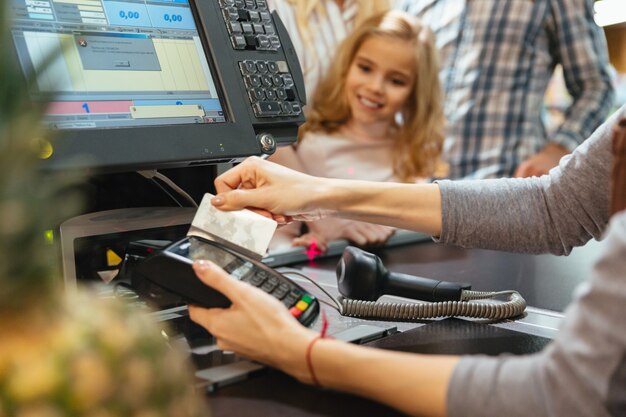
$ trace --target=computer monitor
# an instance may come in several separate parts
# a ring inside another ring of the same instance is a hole
[[[52,98],[44,119],[46,125],[58,131],[52,153],[43,165],[52,170],[88,168],[105,173],[237,161],[247,156],[273,152],[273,146],[295,142],[298,126],[304,121],[302,110],[305,100],[304,84],[296,53],[282,23],[275,13],[270,13],[265,0],[12,0],[12,33],[16,57],[26,75],[47,62],[32,85],[34,98]]]

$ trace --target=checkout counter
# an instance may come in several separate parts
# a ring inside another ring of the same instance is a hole
[[[503,353],[522,354],[537,352],[546,346],[556,334],[565,309],[578,284],[586,280],[599,251],[600,243],[591,240],[586,246],[575,249],[567,258],[548,255],[527,255],[476,249],[468,250],[426,242],[384,249],[377,252],[389,270],[443,280],[469,282],[475,290],[496,290],[517,289],[529,304],[525,316],[517,320],[493,323],[482,320],[446,319],[421,321],[413,323],[372,321],[340,316],[334,309],[324,307],[329,319],[329,335],[346,334],[353,328],[364,325],[378,327],[382,330],[371,341],[361,340],[372,347],[410,352],[434,354],[480,354],[495,355]],[[224,386],[206,394],[214,417],[229,416],[353,416],[374,415],[394,416],[402,414],[381,404],[355,396],[303,384],[276,370],[264,369],[235,384]],[[328,258],[294,266],[332,292],[336,290],[335,268],[338,258]],[[308,289],[307,281],[296,278],[299,284]]]

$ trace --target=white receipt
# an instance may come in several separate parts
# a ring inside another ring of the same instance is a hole
[[[210,201],[214,195],[207,193],[203,198],[194,218],[188,236],[197,236],[227,244],[233,248],[257,259],[261,258],[266,252],[277,226],[277,222],[273,220],[246,209],[235,211],[222,211],[214,207]]]

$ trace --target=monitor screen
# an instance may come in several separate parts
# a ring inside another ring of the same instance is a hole
[[[45,122],[53,128],[71,129],[107,128],[196,123],[217,123],[226,121],[223,108],[188,0],[123,0],[119,1],[99,0],[15,0],[13,39],[21,66],[26,71],[31,71],[45,61],[50,51],[60,51],[39,75],[33,89],[35,93],[54,94],[54,99],[47,111]]]
[[[296,141],[298,127],[305,120],[302,111],[305,95],[302,73],[295,51],[284,26],[275,12],[270,12],[266,0],[10,0],[13,11],[11,26],[16,59],[26,75],[37,73],[30,83],[33,96],[50,101],[43,122],[57,132],[49,157],[42,164],[45,169],[59,170],[85,168],[95,173],[120,172],[238,161],[247,156],[273,152],[274,147]]]

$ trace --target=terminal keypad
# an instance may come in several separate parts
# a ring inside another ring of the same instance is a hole
[[[270,294],[282,302],[290,311],[298,319],[311,308],[315,308],[315,298],[290,281],[283,277],[255,267],[250,263],[236,259],[224,268],[232,277],[251,284]]]
[[[249,60],[239,61],[239,68],[242,75],[253,110],[257,117],[296,116],[300,115],[302,111],[301,103],[298,101],[293,78],[285,61]]]

